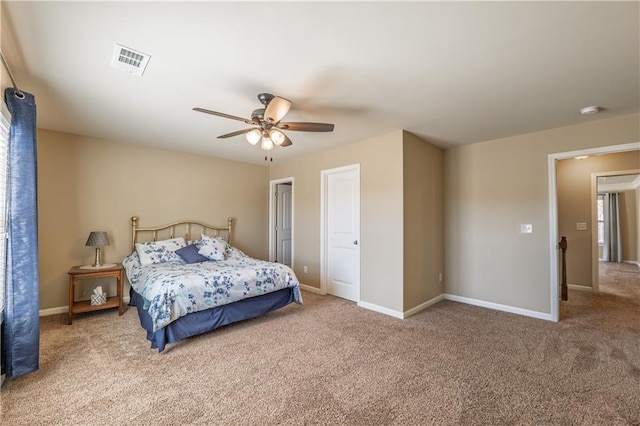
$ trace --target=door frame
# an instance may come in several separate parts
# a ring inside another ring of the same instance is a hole
[[[631,170],[604,172],[591,173],[591,218],[592,240],[592,289],[593,293],[599,293],[599,251],[597,238],[593,238],[594,230],[597,236],[597,228],[598,224],[597,215],[597,203],[598,189],[597,178],[600,177],[615,176],[635,174],[640,174],[640,169],[632,169]]]
[[[356,270],[358,286],[357,291],[356,303],[360,303],[361,287],[360,279],[361,259],[361,223],[360,188],[361,175],[360,170],[360,163],[329,169],[321,171],[320,229],[320,289],[323,294],[327,294],[327,288],[328,266],[327,259],[328,237],[327,232],[328,224],[328,220],[327,216],[328,212],[327,191],[328,187],[327,182],[328,176],[332,174],[353,170],[357,172],[358,178],[358,209],[360,216],[358,219],[359,231],[358,264]]]
[[[558,234],[558,216],[557,193],[557,173],[556,162],[559,160],[569,159],[585,155],[591,155],[608,154],[640,150],[640,142],[608,146],[558,153],[548,154],[548,161],[549,207],[549,237],[550,259],[550,311],[551,320],[555,322],[559,322],[559,309],[560,291],[558,271],[559,254],[558,245],[560,236]]]
[[[270,181],[269,190],[269,234],[268,238],[269,242],[269,261],[275,261],[276,245],[276,235],[275,231],[276,221],[276,210],[277,206],[276,199],[277,185],[284,183],[291,183],[291,220],[292,224],[291,237],[291,269],[294,269],[295,261],[295,214],[294,210],[295,204],[295,192],[294,177],[287,177]]]

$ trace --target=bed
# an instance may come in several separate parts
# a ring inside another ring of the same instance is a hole
[[[168,344],[239,321],[260,316],[293,303],[302,304],[298,281],[293,271],[285,265],[251,258],[232,245],[233,218],[229,218],[225,226],[215,226],[195,221],[183,221],[155,227],[140,227],[138,217],[131,217],[132,232],[132,253],[122,261],[128,281],[131,285],[129,305],[136,307],[141,325],[146,331],[152,348],[162,352]]]

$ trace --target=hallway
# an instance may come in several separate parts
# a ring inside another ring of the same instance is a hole
[[[575,290],[569,290],[569,302],[561,302],[560,321],[584,321],[585,326],[591,327],[596,323],[609,326],[613,328],[638,326],[640,315],[640,269],[637,265],[628,263],[600,262],[599,266],[600,272],[599,294],[594,294],[590,292]]]
[[[640,269],[637,265],[628,263],[599,262],[600,276],[600,292],[604,295],[619,296],[620,298],[627,299],[629,303],[635,302],[637,307],[640,302]]]

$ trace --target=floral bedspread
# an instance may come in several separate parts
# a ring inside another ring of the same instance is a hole
[[[145,307],[153,321],[153,332],[157,331],[178,318],[187,314],[231,303],[243,299],[261,295],[290,287],[294,287],[294,298],[297,303],[302,304],[298,281],[293,271],[286,265],[254,259],[246,255],[236,248],[230,247],[225,260],[188,264],[181,261],[168,262],[159,264],[141,265],[136,251],[123,260],[123,265],[130,283],[134,290],[145,299]]]

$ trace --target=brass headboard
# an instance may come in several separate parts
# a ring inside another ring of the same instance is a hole
[[[131,217],[132,233],[132,250],[135,251],[135,245],[139,240],[139,234],[146,233],[151,233],[151,239],[145,241],[157,241],[159,235],[162,239],[166,239],[183,236],[187,242],[192,239],[192,234],[195,230],[195,239],[199,239],[202,234],[213,236],[224,236],[219,234],[226,232],[226,239],[229,244],[231,244],[233,218],[229,217],[226,226],[219,226],[209,225],[201,222],[193,221],[182,221],[156,227],[151,227],[143,228],[139,227],[138,222],[139,218],[136,216]]]

